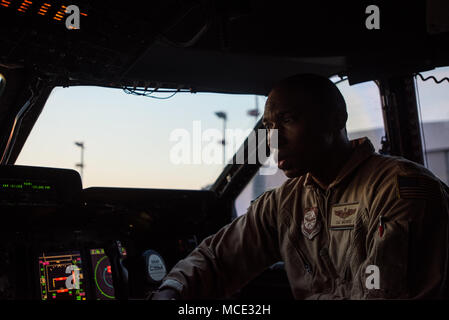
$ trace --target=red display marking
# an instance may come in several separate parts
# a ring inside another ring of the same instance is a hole
[[[57,278],[54,278],[54,281],[62,281],[67,279],[67,277],[61,277]]]
[[[107,273],[111,273],[111,266],[107,266]]]
[[[55,291],[58,293],[62,293],[67,292],[70,290],[68,289],[62,289]]]

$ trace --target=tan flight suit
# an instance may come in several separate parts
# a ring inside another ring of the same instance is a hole
[[[319,299],[436,298],[441,296],[446,274],[448,243],[448,189],[431,172],[419,165],[399,157],[384,156],[377,154],[367,138],[352,141],[354,148],[352,155],[335,180],[325,191],[310,174],[288,180],[280,187],[265,193],[254,201],[245,214],[203,241],[189,256],[177,263],[165,279],[161,287],[172,287],[180,291],[182,299],[228,297],[274,263],[283,260],[293,294],[296,299]]]

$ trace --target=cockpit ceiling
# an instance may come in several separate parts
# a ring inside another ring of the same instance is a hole
[[[277,57],[240,55],[213,51],[185,50],[181,56],[178,50],[168,47],[158,47],[154,46],[145,53],[127,72],[125,77],[145,82],[149,74],[153,78],[168,85],[172,83],[189,84],[193,90],[206,91],[262,94],[266,94],[272,86],[274,81],[278,81],[284,77],[298,73],[318,73],[324,75],[337,74],[345,70],[345,57],[327,57],[319,59],[309,58],[283,58]]]
[[[22,6],[22,0],[7,0],[0,8],[0,66],[32,69],[48,77],[56,85],[87,85],[157,87],[190,89],[194,91],[205,91],[264,94],[276,80],[295,73],[312,72],[329,76],[334,74],[349,75],[358,81],[365,81],[382,75],[426,70],[449,63],[448,33],[428,34],[426,22],[426,1],[409,2],[405,11],[402,5],[381,2],[382,21],[381,30],[368,30],[364,28],[366,16],[365,9],[370,3],[362,1],[349,5],[319,0],[295,5],[278,2],[245,0],[231,1],[205,0],[126,2],[108,2],[81,0],[69,3],[58,0],[39,0],[27,1],[26,11]],[[63,7],[76,3],[81,12],[79,31],[65,28]]]

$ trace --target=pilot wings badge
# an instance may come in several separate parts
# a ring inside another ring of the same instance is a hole
[[[357,218],[357,214],[359,206],[359,203],[353,203],[349,204],[337,204],[332,207],[331,214],[331,220],[330,229],[339,229],[343,230],[348,229],[353,229]]]
[[[318,208],[314,207],[310,208],[306,208],[301,226],[301,230],[304,236],[305,236],[310,240],[311,240],[321,231],[322,225],[320,221],[318,219]]]

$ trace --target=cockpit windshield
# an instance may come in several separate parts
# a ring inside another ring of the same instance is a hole
[[[262,96],[230,94],[180,92],[176,94],[158,92],[152,93],[150,97],[134,95],[125,90],[90,86],[77,86],[67,88],[57,87],[53,90],[45,106],[15,164],[77,169],[83,177],[83,187],[100,186],[181,189],[204,189],[211,185],[223,170],[224,164],[233,156],[261,116],[266,98]],[[223,145],[223,132],[225,132],[225,145]]]

